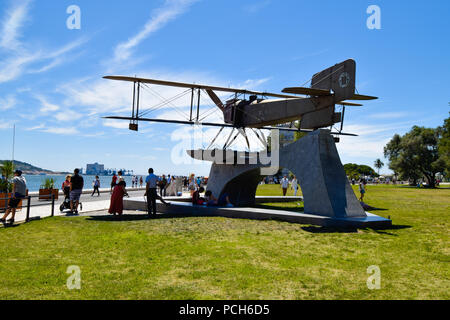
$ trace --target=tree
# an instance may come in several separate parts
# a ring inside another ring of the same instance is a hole
[[[350,163],[344,165],[344,169],[346,173],[346,174],[350,179],[354,179],[357,180],[362,176],[370,176],[374,177],[378,176],[376,172],[370,167],[366,165],[361,165]]]
[[[10,192],[11,190],[12,185],[10,181],[12,179],[14,172],[14,163],[11,161],[4,161],[0,166],[0,172],[2,176],[2,178],[0,181],[0,192]]]
[[[380,170],[384,165],[384,163],[379,159],[377,159],[374,163],[375,168],[379,169],[378,170],[378,176],[380,172]]]
[[[440,159],[444,162],[447,176],[449,176],[450,174],[450,117],[444,121],[444,126],[439,128],[441,137],[440,138],[438,149],[439,153]]]
[[[12,177],[14,173],[14,163],[11,161],[4,161],[1,166],[0,168],[0,172],[2,176],[4,176],[6,180],[10,180]]]
[[[385,146],[384,151],[385,156],[390,162],[389,167],[394,171],[400,173],[402,179],[412,179],[415,183],[420,177],[424,177],[430,187],[435,187],[435,177],[436,173],[441,172],[444,168],[444,161],[439,157],[438,146],[440,135],[440,130],[436,129],[414,126],[411,131],[407,133],[403,136],[395,135],[389,143]]]

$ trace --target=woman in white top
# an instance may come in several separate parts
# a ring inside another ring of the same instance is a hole
[[[294,176],[292,182],[291,181],[291,186],[294,191],[294,196],[297,196],[298,188],[298,181],[296,177],[297,176]]]

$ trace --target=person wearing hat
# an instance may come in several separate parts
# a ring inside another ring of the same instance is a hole
[[[15,218],[16,210],[21,200],[25,198],[26,194],[26,181],[22,174],[22,170],[15,170],[14,177],[12,181],[13,187],[12,186],[13,191],[13,195],[9,202],[7,210],[0,222],[5,223],[8,216],[12,212],[12,216],[10,220],[7,221],[10,223],[14,223]]]

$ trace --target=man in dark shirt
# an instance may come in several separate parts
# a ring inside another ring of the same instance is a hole
[[[74,174],[71,178],[70,195],[70,201],[71,213],[79,214],[78,213],[78,208],[80,197],[82,193],[82,190],[84,186],[84,179],[79,174],[79,169],[75,169]],[[75,201],[75,205],[74,207],[74,203]]]

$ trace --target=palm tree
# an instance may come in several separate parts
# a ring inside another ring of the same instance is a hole
[[[3,192],[10,192],[12,186],[10,181],[12,178],[14,170],[14,163],[11,161],[4,161],[0,166],[0,172],[2,176],[0,180],[0,193]]]
[[[378,169],[378,176],[380,172],[380,170],[384,165],[384,163],[379,159],[378,159],[374,162],[374,166]]]
[[[4,176],[6,180],[10,180],[13,176],[14,170],[14,165],[13,161],[4,161],[0,168],[0,172],[2,176]]]

